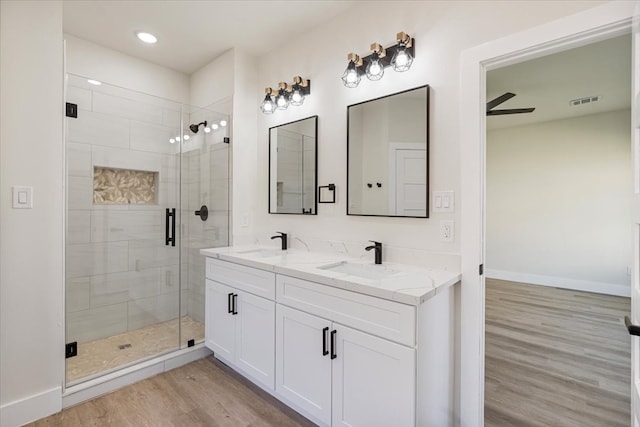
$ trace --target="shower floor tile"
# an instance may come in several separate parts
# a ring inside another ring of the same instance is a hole
[[[204,339],[204,325],[184,315],[182,318],[147,326],[142,328],[94,341],[78,344],[78,355],[66,360],[66,367],[67,385],[71,385],[81,379],[86,380],[132,364],[140,361],[177,348],[180,327],[182,331],[181,347],[187,347],[187,340],[194,339],[198,342]]]

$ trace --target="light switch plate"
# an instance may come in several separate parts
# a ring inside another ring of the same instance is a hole
[[[432,212],[436,213],[438,212],[455,213],[455,196],[454,191],[433,191],[432,195],[433,199],[432,204]]]
[[[32,201],[33,191],[33,187],[21,186],[13,186],[13,203],[12,205],[14,209],[32,209],[33,205],[33,199]]]

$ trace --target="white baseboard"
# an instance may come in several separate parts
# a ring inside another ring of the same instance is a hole
[[[614,284],[610,283],[572,279],[566,278],[531,274],[490,269],[487,269],[485,275],[486,278],[512,281],[531,284],[589,292],[626,297],[630,297],[630,285]]]
[[[201,343],[195,346],[164,355],[109,374],[105,375],[71,387],[67,388],[64,393],[62,399],[62,407],[66,408],[103,395],[161,373],[166,372],[196,360],[209,356],[212,352]]]
[[[51,389],[20,400],[8,403],[0,407],[0,426],[5,427],[18,427],[45,417],[51,414],[58,412],[62,409],[61,404],[62,387],[56,387]]]

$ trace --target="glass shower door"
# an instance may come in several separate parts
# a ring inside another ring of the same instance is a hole
[[[68,386],[176,349],[180,347],[181,282],[180,225],[181,143],[184,139],[184,112],[181,104],[106,84],[93,85],[84,77],[67,75],[67,102],[76,104],[77,117],[66,117],[67,199],[66,249],[66,333],[67,351],[66,378]]]

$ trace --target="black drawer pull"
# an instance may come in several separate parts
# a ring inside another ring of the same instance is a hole
[[[325,327],[322,331],[323,339],[323,351],[322,355],[325,356],[329,354],[329,352],[327,348],[327,338],[328,338],[327,334],[329,330],[329,327]]]
[[[232,304],[233,297],[233,293],[228,293],[228,313],[233,313]]]
[[[336,340],[336,336],[337,332],[338,331],[335,330],[331,331],[331,354],[330,358],[333,359],[334,359],[337,357],[336,352],[336,346],[337,348]]]
[[[237,315],[238,314],[237,307],[237,300],[238,294],[233,294],[232,301],[233,302],[232,307],[232,313],[233,315]]]

